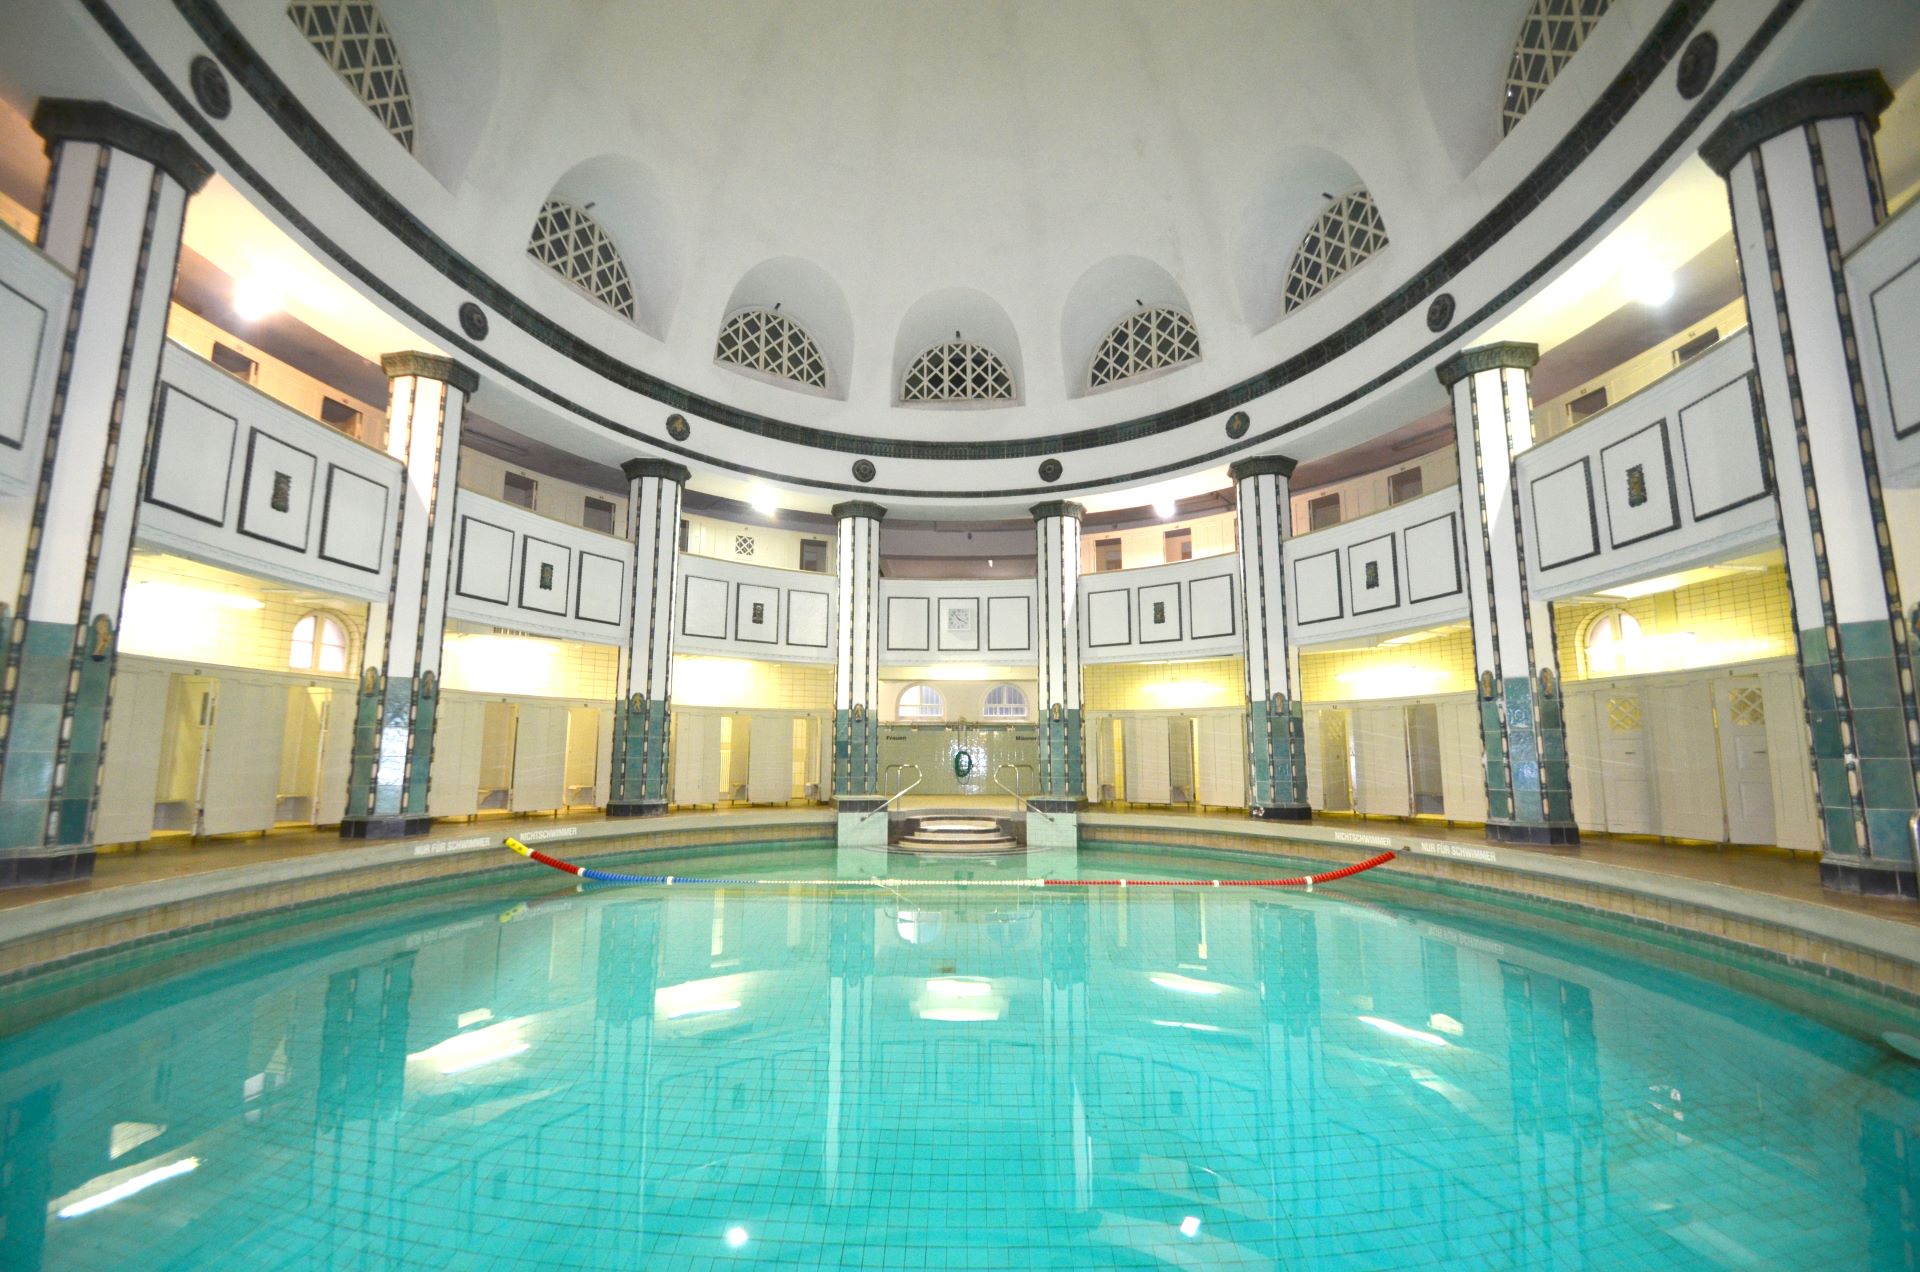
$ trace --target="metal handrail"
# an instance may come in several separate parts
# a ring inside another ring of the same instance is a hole
[[[1011,768],[1016,774],[1023,769],[1032,769],[1033,766],[1018,764],[1011,762],[1003,762],[995,767],[991,780],[993,784],[1016,799],[1024,812],[1031,816],[1036,814],[1052,823],[1055,819],[1054,815],[1033,807],[1031,801],[1025,796],[1001,782],[998,776],[1002,771]]]
[[[866,813],[858,824],[863,825],[873,817],[885,812],[897,801],[924,782],[924,776],[918,764],[907,763],[887,766],[882,772],[901,771],[911,768],[916,774],[916,780],[901,790],[888,797],[876,808]]]

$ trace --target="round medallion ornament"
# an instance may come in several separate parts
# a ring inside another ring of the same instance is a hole
[[[1063,472],[1063,467],[1059,460],[1050,458],[1043,461],[1039,466],[1038,473],[1042,481],[1050,483],[1058,480]]]
[[[1225,432],[1231,439],[1238,439],[1246,435],[1250,427],[1250,417],[1245,411],[1235,411],[1225,423]]]
[[[870,460],[864,458],[856,461],[852,466],[852,472],[855,479],[862,483],[869,483],[874,480],[877,474],[876,465]]]
[[[195,98],[202,110],[215,120],[225,120],[231,112],[232,102],[228,81],[218,65],[209,57],[202,55],[191,60],[189,71],[189,83]]]
[[[1456,302],[1450,293],[1441,293],[1430,303],[1426,317],[1426,322],[1430,331],[1438,333],[1451,324],[1456,310]]]
[[[668,417],[666,424],[666,429],[670,437],[677,441],[686,441],[690,436],[691,430],[688,422],[683,415],[675,414]]]
[[[1679,59],[1675,85],[1683,99],[1692,99],[1704,92],[1711,80],[1717,67],[1718,46],[1716,37],[1710,32],[1702,32],[1694,37],[1685,47]]]
[[[476,303],[470,301],[462,304],[459,309],[458,314],[460,325],[469,338],[476,340],[484,339],[489,331],[489,321],[485,313]]]

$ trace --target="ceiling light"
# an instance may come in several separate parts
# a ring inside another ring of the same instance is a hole
[[[1671,299],[1675,291],[1675,280],[1671,271],[1650,260],[1641,260],[1624,266],[1620,273],[1620,282],[1627,294],[1639,302],[1650,305],[1662,305]]]
[[[729,1247],[738,1248],[744,1245],[749,1240],[749,1234],[744,1228],[736,1225],[728,1228],[725,1233],[725,1241]]]
[[[276,279],[262,273],[254,273],[236,281],[233,295],[233,309],[246,322],[257,321],[281,310],[285,302],[284,289]]]
[[[1178,514],[1177,502],[1170,498],[1163,498],[1155,501],[1152,505],[1152,509],[1156,517],[1163,521],[1172,519]]]
[[[748,502],[755,511],[765,516],[773,516],[778,514],[780,506],[777,492],[765,485],[757,484],[750,489]]]

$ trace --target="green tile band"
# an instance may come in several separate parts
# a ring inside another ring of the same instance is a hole
[[[1306,806],[1308,798],[1306,778],[1303,705],[1295,698],[1283,711],[1267,701],[1249,702],[1248,716],[1251,796],[1254,808]]]
[[[609,788],[609,804],[626,806],[664,804],[669,800],[668,746],[670,730],[670,711],[668,701],[635,697],[617,704]]]

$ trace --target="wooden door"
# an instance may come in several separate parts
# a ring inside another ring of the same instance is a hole
[[[521,703],[519,707],[513,754],[510,808],[515,812],[556,810],[565,805],[564,777],[568,711],[564,705]]]
[[[1655,834],[1717,842],[1725,838],[1725,815],[1722,803],[1719,750],[1714,731],[1714,710],[1711,675],[1697,673],[1684,677],[1650,682],[1644,697],[1649,709],[1657,812]]]
[[[198,833],[212,835],[266,830],[274,826],[287,701],[285,682],[222,677],[209,733]]]
[[[112,707],[102,766],[94,839],[99,844],[136,843],[151,838],[163,749],[162,744],[170,677],[165,671],[130,667],[123,662],[114,679]]]
[[[1775,844],[1774,796],[1766,714],[1766,694],[1761,678],[1756,675],[1731,675],[1717,678],[1712,686],[1717,720],[1727,837],[1736,844]]]

